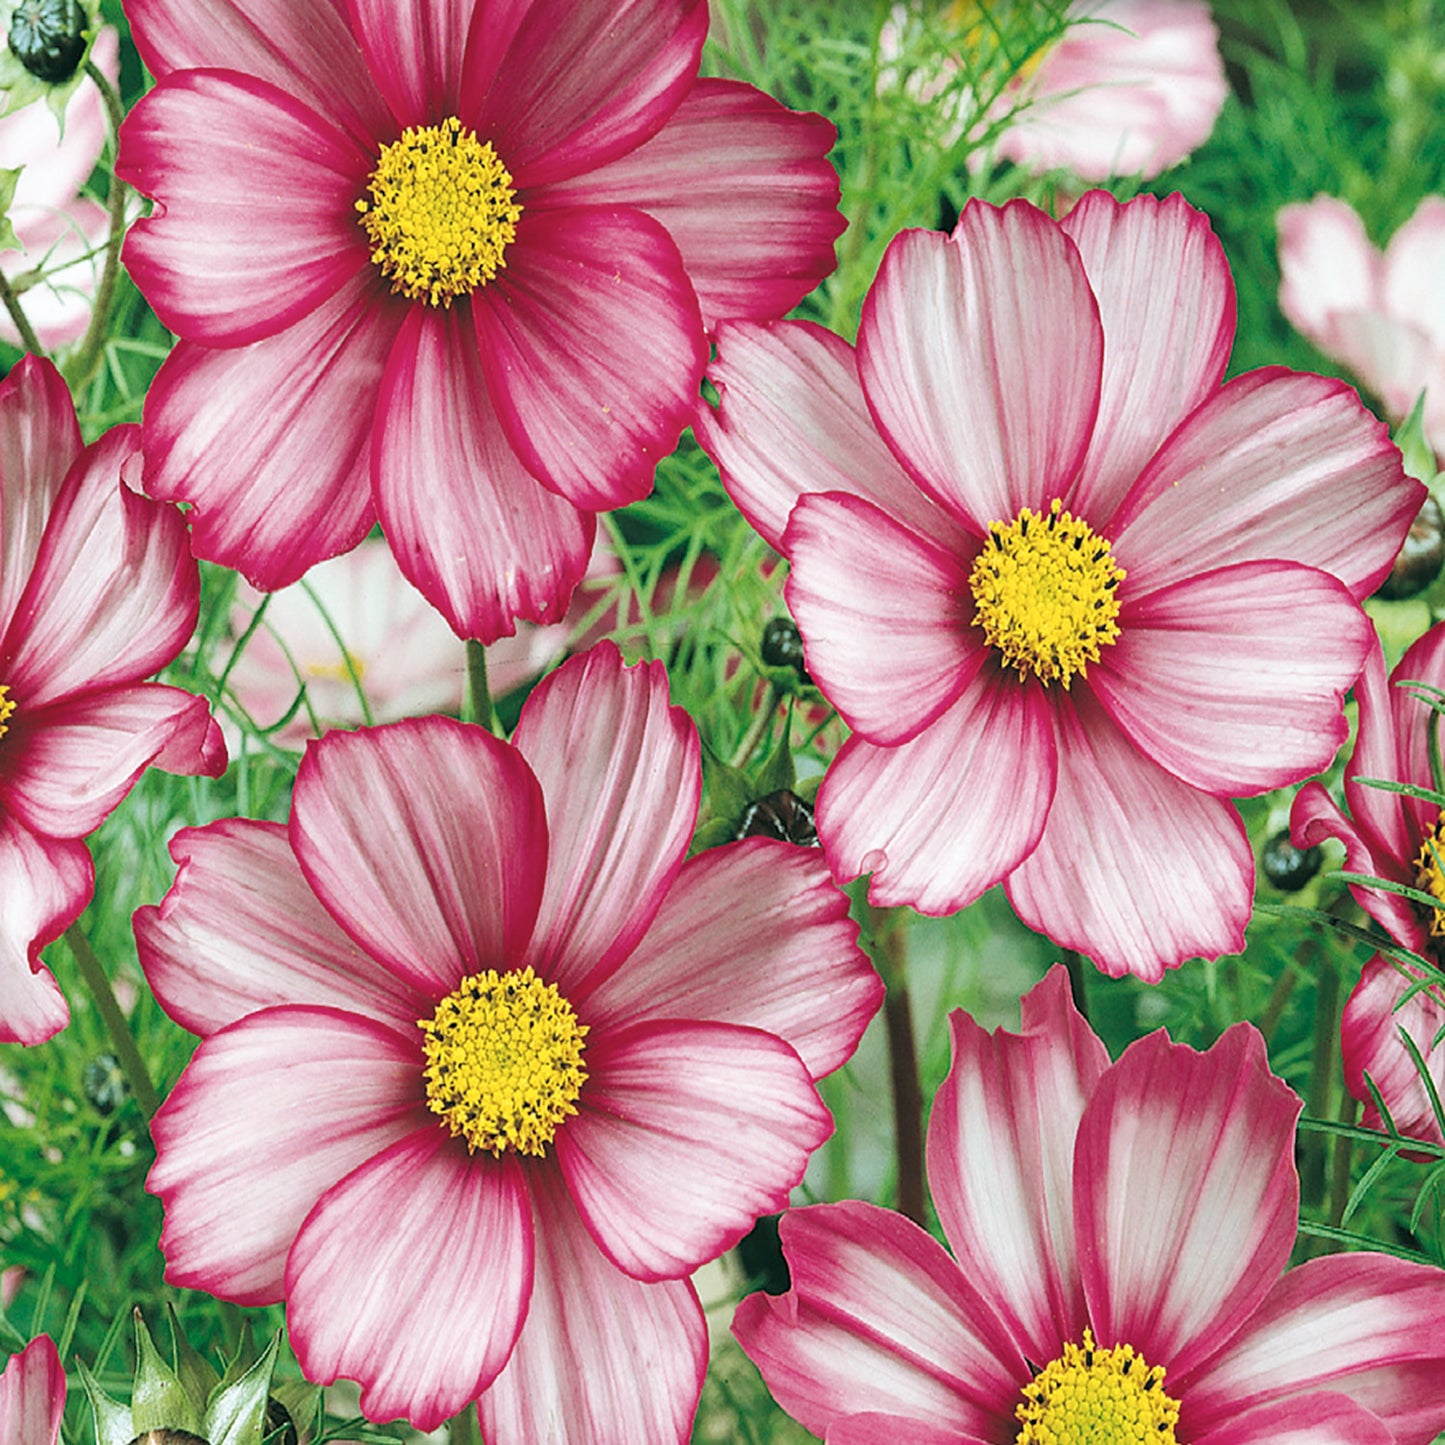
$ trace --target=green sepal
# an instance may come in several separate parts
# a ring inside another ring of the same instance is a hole
[[[301,1380],[289,1380],[274,1384],[270,1392],[271,1399],[281,1405],[290,1416],[299,1436],[303,1441],[309,1438],[309,1427],[317,1419],[317,1412],[323,1393],[320,1387]]]
[[[23,167],[11,168],[0,167],[0,252],[23,249],[11,222],[9,212]]]
[[[695,854],[729,842],[734,841],[735,824],[728,819],[710,818],[697,827],[690,850]]]
[[[179,1429],[202,1436],[200,1411],[175,1371],[158,1353],[138,1308],[135,1312],[137,1363],[131,1407],[131,1413],[135,1434],[166,1428]]]
[[[253,1353],[253,1340],[250,1318],[243,1318],[240,1325],[237,1348],[234,1353],[226,1362],[218,1383],[223,1387],[231,1385],[243,1377],[249,1370],[254,1362]]]
[[[140,1432],[134,1428],[131,1409],[110,1397],[103,1389],[83,1362],[77,1361],[76,1368],[91,1405],[94,1417],[96,1445],[129,1445]]]
[[[810,806],[814,805],[821,782],[826,774],[819,772],[797,781],[793,786],[792,790],[799,799]]]
[[[1434,490],[1437,477],[1434,452],[1426,437],[1424,426],[1424,411],[1425,393],[1421,391],[1407,418],[1396,428],[1393,438],[1402,455],[1405,473]]]
[[[265,1434],[265,1417],[272,1376],[280,1341],[279,1330],[265,1351],[250,1369],[234,1382],[219,1384],[207,1403],[202,1429],[197,1432],[212,1445],[262,1445]]]
[[[793,706],[790,698],[783,729],[774,750],[764,763],[743,805],[744,809],[747,803],[783,790],[794,791],[795,773],[791,743],[791,731]]]
[[[756,794],[752,783],[743,771],[721,760],[704,740],[701,751],[704,781],[708,800],[707,813],[708,821],[716,820],[728,825],[734,824]]]
[[[204,1402],[220,1382],[220,1377],[214,1366],[196,1351],[184,1333],[172,1305],[167,1304],[169,1328],[171,1332],[175,1373],[193,1402]]]

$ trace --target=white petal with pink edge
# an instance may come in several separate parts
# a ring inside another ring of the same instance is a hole
[[[628,955],[648,928],[682,863],[692,836],[700,796],[701,774],[697,733],[686,712],[669,704],[667,674],[659,662],[627,668],[616,646],[606,642],[569,661],[538,685],[526,702],[512,741],[539,779],[545,803],[550,846],[545,887],[526,961],[568,994],[590,989]]]
[[[814,1079],[823,1077],[848,1060],[882,999],[882,982],[857,944],[858,928],[850,919],[848,899],[835,885],[819,852],[772,839],[755,838],[706,851],[685,863],[650,928],[626,962],[590,995],[586,1008],[595,1028],[617,1029],[648,1019],[710,1020],[764,1030],[783,1039],[796,1051]]]
[[[563,617],[573,589],[585,573],[595,528],[592,516],[543,487],[522,465],[503,434],[482,370],[474,333],[463,307],[441,312],[417,305],[411,309],[394,346],[380,392],[374,441],[374,492],[381,521],[401,570],[443,615],[457,634],[489,643],[514,634],[518,618],[547,623]]]
[[[928,729],[899,747],[879,748],[856,736],[845,743],[820,787],[816,811],[818,833],[834,876],[844,881],[870,871],[869,899],[883,907],[905,903],[934,916],[958,910],[1009,873],[1038,844],[1050,809],[1057,765],[1052,723],[1038,688],[1021,684],[988,664],[961,698]]]
[[[42,1334],[9,1360],[0,1376],[0,1436],[10,1445],[57,1445],[66,1396],[65,1372],[54,1342]]]
[[[998,1439],[999,1423],[1010,1418],[1030,1371],[1016,1344],[942,1247],[908,1218],[869,1204],[851,1202],[789,1210],[779,1226],[793,1286],[783,1297],[752,1294],[739,1306],[732,1328],[782,1407],[816,1435],[828,1434],[842,1417],[867,1412],[901,1415],[926,1427]]]
[[[1228,802],[1190,787],[1137,751],[1083,687],[1056,707],[1058,777],[1046,828],[1038,844],[1005,881],[1009,899],[1024,922],[1062,946],[1080,950],[1112,977],[1130,973],[1156,983],[1166,969],[1194,956],[1215,956],[1241,950],[1253,897],[1254,859],[1240,818]]]
[[[433,1120],[433,1127],[411,1134],[358,1168],[323,1195],[302,1225],[286,1267],[287,1320],[299,1363],[308,1378],[327,1385],[342,1374],[361,1383],[361,1412],[374,1421],[403,1417],[425,1432],[460,1412],[487,1387],[506,1362],[526,1316],[532,1280],[534,1224],[525,1177],[516,1157],[471,1156]]]
[[[1340,1393],[1327,1391],[1290,1398],[1232,1417],[1204,1435],[1194,1437],[1195,1445],[1396,1445],[1397,1438],[1378,1417]]]
[[[372,80],[400,126],[434,124],[459,112],[465,48],[477,0],[415,0],[400,10],[385,0],[343,0],[339,6],[349,17],[352,30],[365,56]]]
[[[1427,195],[1420,201],[1411,217],[1392,237],[1384,254],[1382,298],[1383,309],[1388,315],[1407,320],[1423,329],[1435,349],[1445,347],[1445,303],[1436,280],[1445,261],[1445,196]]]
[[[170,1282],[245,1304],[272,1303],[282,1298],[286,1257],[301,1225],[319,1198],[344,1175],[434,1119],[425,1108],[420,1033],[412,1040],[370,1019],[328,1008],[285,1007],[260,1011],[204,1040],[152,1124],[158,1155],[146,1187],[165,1201],[165,1222],[160,1242]]]
[[[1278,303],[1287,320],[1317,346],[1322,346],[1337,313],[1370,311],[1377,308],[1383,270],[1378,252],[1370,243],[1359,215],[1346,202],[1319,194],[1311,202],[1286,205],[1277,214],[1281,284]]]
[[[357,943],[399,978],[437,999],[454,989],[463,977],[487,969],[516,969],[535,920],[547,858],[547,830],[540,787],[518,752],[480,728],[435,716],[352,733],[332,732],[309,748],[296,775],[289,839],[302,871],[326,910]]]
[[[897,1445],[901,1441],[907,1441],[909,1445],[990,1445],[990,1441],[981,1435],[966,1434],[952,1428],[926,1425],[906,1416],[874,1412],[866,1412],[842,1418],[829,1425],[828,1445]]]
[[[1360,778],[1430,786],[1427,725],[1431,714],[1427,705],[1395,686],[1387,673],[1382,649],[1378,639],[1372,645],[1354,689],[1357,711],[1356,739],[1345,779],[1344,792],[1354,823],[1370,841],[1372,851],[1390,855],[1401,864],[1410,863],[1418,850],[1420,833],[1435,822],[1435,810],[1397,794],[1358,782]],[[1405,653],[1398,678],[1445,685],[1445,633],[1431,630]]]
[[[139,953],[148,981],[168,1014],[186,1028],[204,1037],[257,1010],[287,1004],[329,1005],[369,1017],[403,1031],[434,1010],[434,1001],[384,969],[342,931],[306,882],[292,852],[284,825],[245,819],[223,819],[206,827],[182,830],[169,844],[178,869],[175,883],[159,906],[139,909],[133,920]]]
[[[859,372],[871,411],[890,447],[928,493],[979,535],[994,521],[1011,521],[1025,504],[1037,507],[1066,494],[1088,446],[1099,404],[1104,331],[1076,247],[1052,220],[1025,202],[1012,202],[1000,209],[972,200],[951,237],[920,230],[903,231],[891,242],[863,309],[858,345]]]
[[[478,1402],[482,1429],[488,1445],[554,1445],[585,1439],[588,1445],[683,1445],[689,1437],[707,1363],[707,1329],[695,1291],[688,1280],[646,1284],[620,1273],[599,1251],[576,1214],[561,1179],[548,1167],[530,1173],[535,1212],[536,1258],[532,1296],[522,1333],[502,1374]]]

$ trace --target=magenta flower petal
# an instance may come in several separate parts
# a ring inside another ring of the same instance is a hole
[[[1025,504],[1037,507],[1066,494],[1088,447],[1099,405],[1103,339],[1099,313],[1076,249],[1053,222],[1027,203],[1013,202],[1000,209],[970,203],[951,237],[920,230],[904,231],[891,242],[864,306],[858,344],[859,374],[879,430],[924,491],[981,536],[995,520],[1010,521]]]
[[[1235,1416],[1217,1430],[1195,1438],[1196,1445],[1395,1445],[1397,1438],[1378,1417],[1345,1396],[1328,1391],[1312,1395],[1297,1396]]]
[[[1368,665],[1359,690],[1360,729],[1370,732],[1362,747],[1358,743],[1346,773],[1345,796],[1353,815],[1385,844],[1397,843],[1403,834],[1402,858],[1411,858],[1418,849],[1417,840],[1435,824],[1439,812],[1431,802],[1391,795],[1360,780],[1367,778],[1404,781],[1423,787],[1434,787],[1430,761],[1430,707],[1402,683],[1419,682],[1438,688],[1445,684],[1445,630],[1436,626],[1412,643],[1386,683],[1383,666]],[[1393,798],[1403,815],[1403,830],[1393,822],[1390,804]]]
[[[66,1397],[65,1373],[55,1345],[47,1335],[40,1335],[19,1353],[10,1357],[0,1375],[0,1436],[10,1445],[57,1445]]]
[[[1193,956],[1215,956],[1241,950],[1252,901],[1255,864],[1241,820],[1229,802],[1194,789],[1137,752],[1085,692],[1056,711],[1060,765],[1048,823],[1037,846],[1007,878],[1008,897],[1022,920],[1063,945],[1087,952],[1102,970],[1115,977],[1127,972],[1157,983],[1165,968]]]
[[[310,747],[297,771],[289,839],[305,877],[324,906],[349,935],[404,982],[440,998],[464,977],[487,968],[508,969],[520,958],[537,916],[548,838],[541,791],[519,754],[482,730],[437,716],[354,733],[331,733]]]
[[[840,880],[871,872],[869,899],[883,907],[908,902],[924,913],[943,914],[961,908],[1006,876],[1039,843],[1050,808],[1058,762],[1048,704],[1038,689],[1018,689],[991,667],[979,674],[960,700],[917,738],[894,748],[875,747],[859,736],[848,740],[834,761],[816,798],[818,829],[831,869]]]
[[[674,243],[657,221],[638,211],[570,208],[528,211],[517,224],[517,240],[496,283],[473,295],[472,309],[483,370],[504,433],[524,465],[549,487],[578,506],[600,511],[637,500],[650,491],[656,464],[673,449],[691,418],[707,355],[697,303]]]
[[[404,1136],[436,1123],[422,1102],[420,1037],[407,1038],[378,1023],[332,1009],[289,1007],[255,1013],[204,1041],[152,1124],[158,1154],[146,1186],[166,1203],[161,1243],[168,1281],[248,1305],[281,1300],[287,1252],[315,1202],[341,1178]]]
[[[517,1160],[463,1155],[435,1125],[410,1135],[356,1169],[322,1196],[300,1230],[288,1259],[286,1278],[290,1332],[302,1370],[309,1379],[327,1385],[343,1374],[362,1380],[361,1407],[375,1421],[404,1417],[426,1432],[457,1413],[489,1385],[510,1355],[526,1314],[532,1279],[533,1221],[527,1187]]]
[[[459,78],[477,0],[413,0],[401,10],[386,0],[342,0],[337,7],[347,14],[375,84],[400,128],[408,125],[437,123],[458,112],[461,104]]]
[[[560,1430],[591,1445],[682,1445],[688,1440],[707,1364],[707,1329],[692,1283],[684,1280],[647,1284],[620,1273],[601,1253],[580,1221],[555,1170],[540,1170],[530,1177],[537,1221],[534,1282],[525,1324],[506,1368],[479,1402],[480,1423],[488,1445],[535,1445]]]
[[[630,953],[650,926],[682,863],[693,832],[701,790],[701,769],[696,731],[686,713],[669,705],[666,673],[659,663],[627,668],[614,645],[603,644],[570,661],[543,681],[528,698],[514,735],[514,746],[541,783],[550,840],[546,883],[526,961],[565,991],[593,988]]]
[[[364,235],[356,222],[355,200],[364,190],[372,162],[366,151],[309,107],[266,83],[235,73],[185,71],[161,83],[125,124],[122,177],[147,195],[165,194],[166,206],[132,226],[125,249],[126,265],[164,323],[196,344],[233,347],[264,338],[296,323],[371,265]],[[185,263],[198,252],[210,258],[204,274]],[[214,184],[218,172],[229,177],[224,189]],[[309,197],[305,208],[295,205],[296,194]]]
[[[587,569],[595,525],[591,516],[542,486],[521,464],[501,431],[467,317],[457,309],[433,314],[417,309],[408,315],[395,344],[380,393],[372,466],[377,509],[398,563],[407,577],[446,618],[457,635],[489,642],[514,633],[517,617],[549,623],[562,616],[572,591]]]
[[[882,982],[857,944],[857,927],[849,918],[848,902],[817,853],[772,839],[757,838],[706,851],[684,864],[647,933],[622,967],[613,973],[588,997],[588,1015],[595,1025],[617,1030],[647,1019],[703,1019],[761,1029],[781,1038],[795,1050],[814,1079],[828,1075],[851,1055],[882,998]],[[737,924],[744,916],[749,920],[745,932]]]
[[[204,1037],[257,1010],[292,1003],[336,1007],[366,1016],[403,1032],[434,1007],[434,1000],[411,989],[358,948],[320,904],[299,869],[284,825],[232,818],[178,833],[169,846],[179,869],[175,884],[160,906],[139,909],[133,920],[140,957],[148,981],[168,1014],[187,1029]]]
[[[846,1417],[829,1427],[828,1445],[896,1445],[901,1440],[907,1440],[909,1445],[993,1445],[981,1436],[962,1433],[952,1429],[923,1425],[908,1417],[876,1412],[867,1412]]]

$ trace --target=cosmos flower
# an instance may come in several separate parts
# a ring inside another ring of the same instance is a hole
[[[736,1241],[762,1212],[779,1208],[832,1123],[813,1086],[851,1054],[882,991],[817,852],[759,838],[686,858],[700,796],[699,742],[687,715],[671,706],[661,664],[629,669],[606,643],[554,671],[527,699],[513,744],[442,717],[323,737],[301,761],[289,826],[236,819],[181,833],[171,847],[181,871],[170,895],[135,918],[142,963],[163,1007],[204,1041],[153,1124],[158,1156],[148,1186],[164,1199],[167,1279],[246,1304],[285,1300],[291,1341],[310,1379],[357,1378],[366,1415],[433,1428],[477,1398],[489,1445],[684,1441],[706,1367],[705,1325],[687,1274]]]
[[[1429,1445],[1445,1412],[1445,1276],[1436,1268],[1374,1253],[1326,1255],[1284,1273],[1296,1232],[1298,1181],[1291,1159],[1300,1100],[1270,1072],[1260,1034],[1237,1024],[1203,1055],[1157,1032],[1131,1045],[1115,1063],[1071,1004],[1065,971],[1057,967],[1023,1002],[1023,1032],[988,1034],[960,1010],[952,1015],[953,1064],[931,1115],[926,1156],[932,1195],[952,1256],[909,1219],[864,1203],[825,1204],[788,1212],[781,1228],[793,1289],[778,1299],[755,1293],[740,1305],[733,1329],[782,1407],[831,1445],[1041,1445],[1082,1440],[1202,1445]]]
[[[0,1437],[9,1445],[57,1445],[66,1396],[66,1379],[55,1345],[48,1336],[40,1335],[21,1352],[10,1357],[0,1377]]]
[[[146,485],[153,495],[192,502],[193,548],[271,591],[357,543],[379,516],[402,570],[462,635],[488,641],[512,632],[516,618],[555,622],[587,565],[597,512],[639,499],[689,419],[707,354],[705,326],[724,316],[780,316],[832,268],[839,182],[825,158],[835,131],[819,117],[792,113],[746,84],[697,78],[708,13],[705,0],[535,0],[524,6],[417,0],[405,14],[378,0],[208,0],[201,24],[193,0],[137,0],[128,10],[141,54],[159,81],[123,126],[120,172],[158,204],[127,240],[128,269],[180,343],[146,398]]]
[[[785,595],[801,630],[808,671],[853,730],[817,796],[817,831],[840,880],[871,872],[870,898],[935,914],[953,912],[1001,880],[1022,920],[1110,971],[1154,979],[1189,956],[1239,950],[1253,895],[1254,858],[1230,798],[1269,790],[1325,767],[1346,735],[1340,699],[1363,665],[1373,631],[1357,603],[1387,571],[1423,495],[1380,425],[1341,382],[1269,368],[1220,384],[1235,327],[1229,268],[1205,218],[1177,197],[1120,203],[1096,190],[1058,224],[1027,203],[968,204],[953,236],[914,230],[894,238],[864,308],[857,351],[807,323],[723,326],[711,375],[722,403],[701,410],[695,427],[745,516],[792,564]]]
[[[1427,195],[1382,252],[1370,243],[1359,215],[1345,201],[1322,195],[1310,202],[1283,206],[1277,218],[1281,280],[1279,303],[1285,317],[1321,352],[1346,366],[1394,420],[1401,421],[1409,414],[1421,392],[1425,392],[1424,428],[1435,453],[1445,456],[1445,308],[1438,279],[1445,264],[1445,197]]]
[[[1445,689],[1445,626],[1436,626],[1407,651],[1389,681],[1378,644],[1372,651],[1356,690],[1359,732],[1343,785],[1349,813],[1345,815],[1319,781],[1300,788],[1290,815],[1296,846],[1313,846],[1332,836],[1345,844],[1347,870],[1413,888],[1445,905],[1441,811],[1435,804],[1367,784],[1366,779],[1433,789],[1428,737],[1433,710],[1406,682]],[[1365,1079],[1373,1080],[1396,1128],[1407,1137],[1445,1143],[1426,1086],[1399,1032],[1403,1029],[1414,1042],[1439,1093],[1445,1096],[1445,1045],[1437,1041],[1445,1021],[1445,996],[1438,984],[1410,993],[1417,979],[1379,954],[1367,962],[1342,1016],[1341,1042],[1346,1081],[1351,1093],[1363,1103],[1366,1127],[1384,1125]],[[1440,965],[1445,959],[1445,913],[1395,893],[1352,884],[1355,900],[1402,946]]]
[[[133,488],[139,468],[137,427],[117,427],[84,447],[68,390],[51,363],[27,355],[0,384],[0,1040],[34,1044],[53,1036],[69,1019],[65,999],[38,954],[81,914],[94,889],[94,868],[82,838],[102,823],[150,764],[172,772],[217,776],[226,766],[225,745],[203,699],[170,686],[143,681],[175,658],[194,629],[199,603],[198,570],[187,549],[185,524],[177,509],[142,498]]]

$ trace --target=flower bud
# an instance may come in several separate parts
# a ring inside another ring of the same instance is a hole
[[[1317,846],[1301,850],[1294,848],[1288,830],[1283,830],[1270,838],[1264,846],[1261,857],[1262,867],[1266,878],[1273,887],[1284,892],[1293,892],[1303,888],[1318,871],[1321,861],[1321,851]]]
[[[86,48],[85,30],[89,19],[79,0],[20,0],[13,14],[8,39],[10,50],[26,69],[40,80],[54,84],[69,80],[79,65]]]
[[[801,635],[795,623],[789,617],[778,617],[770,620],[763,629],[760,651],[763,662],[769,666],[793,668],[804,683],[812,681],[805,670]]]
[[[111,1053],[101,1053],[86,1064],[82,1074],[82,1088],[86,1098],[101,1116],[109,1116],[123,1103],[128,1093],[128,1082],[117,1057]]]
[[[1390,573],[1379,587],[1376,595],[1386,600],[1400,600],[1415,596],[1431,585],[1439,574],[1445,557],[1445,515],[1433,497],[1427,497],[1411,526]]]

